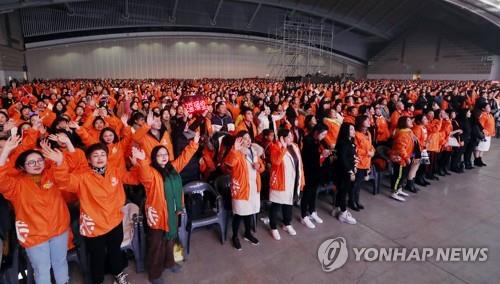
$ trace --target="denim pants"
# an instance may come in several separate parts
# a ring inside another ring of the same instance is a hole
[[[35,284],[51,284],[51,277],[50,268],[52,267],[55,279],[57,284],[63,284],[69,282],[67,257],[68,241],[68,230],[62,234],[54,237],[45,242],[30,248],[26,249],[27,254],[34,271]]]

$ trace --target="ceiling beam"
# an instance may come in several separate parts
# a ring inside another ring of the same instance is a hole
[[[250,28],[252,25],[254,20],[262,5],[262,3],[259,3],[253,13],[248,23],[247,24],[247,28]]]
[[[353,21],[349,19],[343,19],[336,13],[329,13],[318,11],[312,11],[302,7],[295,7],[291,5],[284,2],[279,3],[277,2],[262,2],[259,0],[231,0],[236,2],[253,3],[255,4],[262,3],[263,6],[278,8],[300,12],[320,19],[330,20],[330,21],[339,23],[343,25],[350,26],[355,26],[354,30],[355,29],[371,35],[374,35],[386,40],[390,39],[388,35],[381,31],[372,27],[364,26],[366,25],[357,24]],[[333,11],[334,7],[330,10]],[[340,0],[340,2],[344,0]]]
[[[174,4],[171,15],[169,17],[169,21],[170,23],[174,23],[176,20],[176,14],[178,6],[178,1],[180,0],[174,0]]]
[[[50,5],[63,4],[75,2],[80,2],[87,1],[89,0],[49,0],[27,1],[22,1],[18,0],[17,2],[13,3],[0,4],[0,14],[12,12],[13,10],[25,8],[35,7],[46,6]]]
[[[216,19],[219,13],[223,3],[223,0],[219,0],[219,1],[214,14],[211,20],[210,19],[210,24],[213,26],[217,25],[216,24]]]
[[[379,19],[374,23],[372,23],[372,26],[377,26],[382,23],[386,20],[394,13],[400,9],[402,7],[407,4],[409,0],[404,0],[399,2],[399,5],[392,9],[388,9],[388,11]]]

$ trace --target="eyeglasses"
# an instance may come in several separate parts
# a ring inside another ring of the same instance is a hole
[[[42,158],[35,160],[30,160],[25,162],[25,165],[30,167],[34,167],[36,164],[40,165],[44,164],[45,160]]]

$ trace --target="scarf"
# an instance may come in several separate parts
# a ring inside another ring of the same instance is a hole
[[[297,200],[298,198],[298,194],[299,178],[300,174],[299,163],[299,159],[292,145],[288,145],[287,148],[287,150],[289,153],[291,155],[294,166],[295,174],[294,186],[293,191],[293,200]]]
[[[168,174],[164,178],[164,191],[165,199],[167,204],[168,222],[169,232],[166,232],[166,238],[169,240],[173,240],[177,238],[178,218],[177,213],[183,210],[183,192],[182,181],[181,177],[173,167],[168,163],[169,170]]]
[[[102,176],[104,176],[105,175],[106,167],[99,168],[97,167],[93,167],[92,165],[92,170],[96,173]]]

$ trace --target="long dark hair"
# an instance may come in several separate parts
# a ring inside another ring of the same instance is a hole
[[[343,123],[340,128],[338,136],[336,145],[348,144],[352,144],[353,143],[353,139],[354,138],[350,137],[350,127],[353,126],[352,124],[348,123]]]
[[[158,162],[157,159],[157,155],[159,151],[159,150],[164,149],[168,152],[167,148],[161,145],[157,145],[159,146],[154,147],[151,153],[151,158],[150,156],[151,162],[151,167],[153,167],[157,172],[161,174],[163,180],[165,180],[167,176],[171,174],[171,172],[175,171],[175,170],[169,161],[165,167],[161,167]]]

